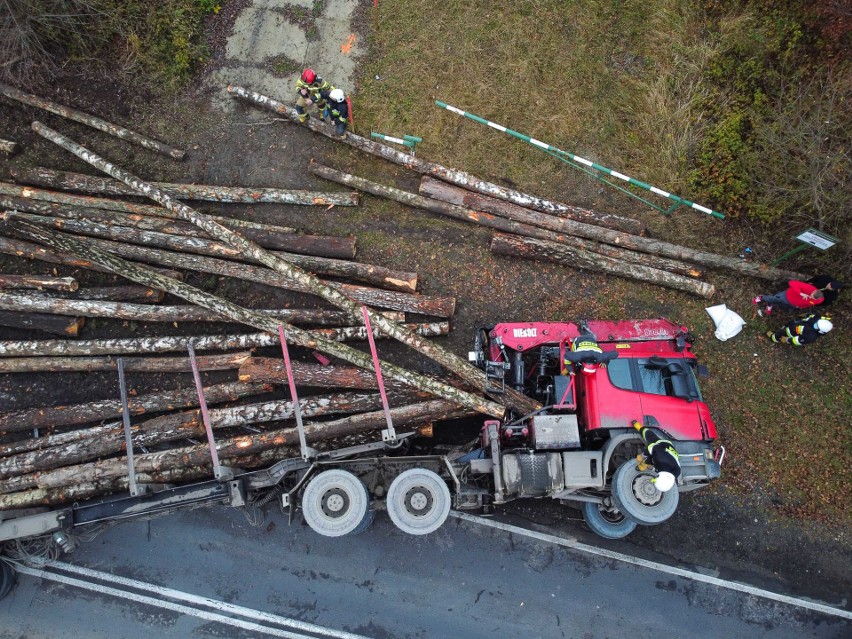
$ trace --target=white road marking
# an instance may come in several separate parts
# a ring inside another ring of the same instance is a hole
[[[744,593],[754,596],[846,619],[852,619],[852,612],[827,605],[776,593],[736,582],[730,581],[675,567],[592,546],[579,542],[572,538],[563,538],[531,530],[458,511],[451,511],[450,515],[459,519],[569,548],[642,567]]]
[[[365,636],[326,628],[297,620],[268,613],[144,582],[61,562],[53,562],[46,567],[77,574],[83,577],[112,583],[127,588],[149,592],[166,599],[157,598],[64,575],[41,568],[33,568],[16,564],[15,569],[19,573],[54,581],[68,585],[165,609],[183,614],[248,630],[259,632],[286,639],[316,639],[317,635],[336,639],[369,639]],[[263,622],[290,627],[300,632],[293,632],[256,623]],[[220,612],[214,612],[165,600],[170,599],[213,609]],[[237,619],[220,613],[238,615],[246,619]],[[312,633],[307,635],[301,632]]]

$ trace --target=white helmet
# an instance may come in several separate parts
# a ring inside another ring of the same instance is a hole
[[[675,485],[675,478],[673,474],[662,470],[654,480],[655,487],[661,492],[667,492]]]
[[[333,89],[329,95],[330,99],[336,102],[344,102],[345,98],[344,92],[340,89]]]
[[[833,326],[832,322],[827,319],[821,318],[816,322],[814,326],[817,331],[822,334],[828,333],[832,330]]]

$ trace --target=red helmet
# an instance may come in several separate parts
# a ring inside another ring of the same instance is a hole
[[[305,83],[309,84],[313,83],[316,78],[315,72],[312,69],[308,68],[302,72],[301,79]]]

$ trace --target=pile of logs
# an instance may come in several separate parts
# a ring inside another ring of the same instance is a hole
[[[645,227],[637,220],[562,204],[485,181],[467,173],[433,163],[348,132],[343,139],[334,137],[331,131],[320,123],[309,121],[305,124],[319,133],[406,167],[423,175],[419,195],[382,185],[320,165],[312,165],[313,172],[330,180],[373,194],[454,218],[495,229],[490,249],[497,254],[546,261],[652,283],[707,298],[713,295],[715,286],[701,280],[707,268],[725,270],[769,280],[802,279],[801,274],[757,263],[715,254],[644,237]],[[297,122],[298,116],[293,108],[268,97],[237,86],[228,86],[229,93]]]

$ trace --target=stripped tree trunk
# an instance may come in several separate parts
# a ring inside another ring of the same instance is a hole
[[[43,220],[58,228],[88,234],[84,231],[72,230],[73,224],[50,219],[55,217],[72,220],[86,220],[87,226],[79,226],[75,228],[96,228],[100,237],[116,237],[121,241],[133,241],[140,244],[165,246],[212,255],[233,255],[233,250],[221,243],[211,242],[205,233],[192,224],[160,217],[144,216],[92,209],[78,209],[58,205],[37,203],[34,207],[23,198],[0,198],[0,205],[4,204],[17,211],[27,211],[43,213],[50,217]],[[417,274],[387,269],[383,267],[324,257],[291,253],[275,253],[299,267],[317,274],[340,276],[374,284],[386,289],[415,292],[417,284]],[[305,236],[294,235],[292,228],[268,226],[268,229],[246,229],[242,231],[245,236],[258,242],[261,246],[274,249],[293,244],[295,240]],[[196,240],[185,240],[182,246],[173,236],[187,236]],[[93,226],[91,222],[99,222],[110,227],[134,227],[117,229]],[[164,233],[167,237],[161,239],[156,233]],[[150,231],[155,233],[142,234],[138,231]],[[213,247],[210,252],[203,249],[207,246]]]
[[[149,304],[160,304],[166,296],[163,291],[147,287],[129,285],[127,286],[95,287],[87,287],[78,290],[74,297],[79,299],[90,300],[100,300],[116,302],[139,302]]]
[[[713,285],[688,278],[665,271],[623,262],[581,249],[577,249],[553,242],[495,232],[491,246],[492,252],[516,257],[561,263],[572,267],[600,271],[683,291],[706,298],[711,297],[715,291]]]
[[[341,193],[254,187],[238,187],[152,182],[154,186],[178,199],[212,201],[234,203],[275,203],[301,205],[332,206],[358,206],[360,197],[357,192]],[[17,182],[50,188],[93,194],[140,196],[137,191],[121,182],[105,178],[38,167],[31,168],[11,167],[10,172]]]
[[[51,484],[54,475],[64,475],[62,468],[127,450],[123,424],[119,422],[86,430],[87,437],[76,441],[66,442],[59,446],[28,452],[0,459],[0,492],[11,492],[33,487],[42,483]],[[131,427],[131,434],[134,446],[151,446],[204,435],[205,429],[199,409],[180,413],[159,416]],[[218,429],[255,423],[292,419],[294,407],[290,400],[274,400],[267,402],[208,410],[211,428]],[[304,418],[332,414],[360,412],[382,406],[379,394],[365,394],[350,393],[303,398],[298,402]],[[45,473],[53,469],[61,469],[53,473]]]
[[[81,258],[65,255],[59,252],[52,251],[33,243],[13,238],[9,238],[0,236],[0,253],[36,260],[79,268],[83,268],[99,272],[114,273],[111,270]],[[177,271],[154,267],[150,270],[169,278],[183,280],[183,274]]]
[[[421,178],[420,193],[438,200],[477,211],[483,211],[537,228],[529,228],[515,234],[567,244],[576,248],[601,254],[611,258],[695,278],[703,278],[704,272],[696,266],[680,261],[625,249],[608,244],[583,239],[574,235],[576,224],[568,220],[521,207],[511,203],[472,192],[427,176]],[[589,229],[590,234],[596,234],[596,228]],[[546,229],[553,232],[542,231],[538,229]]]
[[[185,351],[191,341],[195,350],[230,350],[274,346],[279,345],[278,333],[256,333],[243,335],[221,335],[127,338],[92,340],[44,340],[0,342],[0,357],[58,357],[155,353]],[[341,327],[313,330],[314,334],[327,340],[337,342],[366,340],[366,329],[362,327]],[[423,336],[432,337],[449,334],[449,322],[405,325]],[[374,329],[374,338],[386,338]]]
[[[295,381],[299,386],[365,389],[378,389],[377,376],[370,371],[350,366],[326,366],[292,361],[292,370]],[[284,362],[281,358],[251,357],[239,369],[239,380],[245,382],[262,382],[283,385],[288,383],[288,376]],[[403,388],[396,381],[390,380],[385,386]]]
[[[85,218],[95,220],[139,220],[136,225],[157,224],[153,220],[163,219],[177,220],[178,216],[170,211],[159,207],[106,199],[77,196],[18,186],[12,184],[0,183],[0,207],[12,210],[75,219]],[[225,226],[247,233],[259,231],[258,235],[296,234],[297,229],[228,217],[210,216],[215,220]],[[190,229],[191,225],[178,222],[180,228]]]
[[[27,105],[41,109],[71,120],[76,121],[119,138],[171,157],[177,160],[183,159],[185,152],[144,136],[133,131],[106,121],[91,115],[48,100],[35,95],[25,93],[5,84],[0,84],[0,94]]]
[[[596,212],[547,200],[480,180],[472,175],[425,161],[419,158],[390,147],[347,132],[343,138],[336,137],[333,130],[309,119],[303,125],[330,138],[347,143],[363,151],[396,163],[417,172],[434,176],[465,188],[510,201],[521,206],[604,227],[631,233],[640,234],[644,232],[644,226],[640,221],[615,215]],[[298,123],[298,116],[294,108],[262,95],[247,90],[241,87],[229,85],[227,89],[234,96],[251,101],[267,109],[285,116],[292,121]]]
[[[10,358],[0,359],[0,373],[92,371],[117,371],[117,360],[111,357],[38,357],[36,358]],[[124,367],[127,372],[148,373],[174,373],[191,371],[189,357],[150,358],[138,357],[124,357]],[[198,356],[196,359],[199,370],[229,370],[238,369],[251,355],[250,351],[217,355]]]
[[[120,417],[122,413],[122,401],[111,399],[79,404],[43,407],[0,413],[0,432],[15,432],[52,427],[83,424],[101,420]],[[145,415],[151,413],[198,406],[198,395],[195,386],[180,389],[128,397],[128,407],[131,416]],[[272,386],[267,383],[230,382],[204,388],[205,401],[210,405],[232,401],[243,397],[272,391]],[[0,457],[23,451],[59,445],[72,440],[63,440],[61,435],[54,440],[44,437],[0,446]]]
[[[305,287],[332,304],[350,311],[355,318],[360,310],[359,304],[348,297],[348,292],[326,285],[315,277],[264,250],[256,244],[249,241],[206,216],[174,200],[143,181],[106,161],[60,134],[35,121],[32,126],[36,132],[76,155],[93,166],[137,189],[143,194],[177,213],[180,217],[197,225],[210,235],[242,250],[246,256],[257,260]],[[475,388],[486,388],[486,374],[452,353],[431,343],[393,322],[368,310],[370,321],[384,333],[402,342],[432,359],[460,376]],[[497,398],[507,406],[515,407],[524,412],[540,409],[540,404],[516,391],[508,389]]]
[[[19,222],[19,229],[29,236],[57,250],[84,253],[101,265],[109,268],[138,283],[159,288],[189,301],[227,316],[236,321],[250,325],[262,331],[276,333],[280,327],[268,318],[178,281],[164,277],[95,248],[91,244],[73,237]],[[478,412],[499,417],[504,413],[502,406],[386,362],[381,362],[383,375],[446,399]],[[316,336],[309,332],[285,324],[284,329],[287,341],[313,350],[319,350],[369,370],[374,370],[371,357],[355,349]]]
[[[37,295],[25,295],[0,291],[0,310],[68,315],[84,317],[103,317],[144,322],[226,322],[230,319],[206,309],[191,305],[169,306],[156,306],[119,302],[60,298]],[[302,324],[331,325],[344,323],[348,318],[345,312],[321,309],[253,309],[258,313],[278,322]]]
[[[0,311],[0,326],[30,330],[36,330],[57,335],[72,337],[77,336],[85,323],[85,319],[80,317],[63,317],[54,315],[34,313],[22,313],[7,311]]]
[[[0,274],[0,289],[48,289],[73,292],[78,290],[79,286],[78,282],[74,278],[68,277],[55,277],[31,275],[10,275]]]

